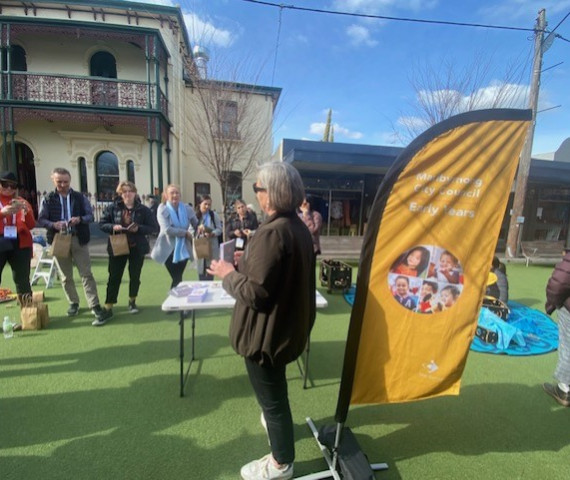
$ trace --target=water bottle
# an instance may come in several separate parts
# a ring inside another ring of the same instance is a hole
[[[4,338],[8,339],[13,337],[14,326],[12,322],[11,321],[9,316],[5,316],[3,322],[3,330]]]

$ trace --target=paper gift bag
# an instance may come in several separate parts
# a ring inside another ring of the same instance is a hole
[[[61,233],[56,233],[53,240],[51,247],[51,255],[57,257],[66,258],[70,256],[71,247],[72,235]]]
[[[20,319],[22,327],[22,330],[39,330],[47,327],[50,321],[49,314],[48,305],[42,302],[35,303],[29,298],[24,304],[21,309]]]
[[[127,236],[126,234],[114,234],[110,236],[110,242],[113,256],[120,256],[129,254],[129,248]]]
[[[48,305],[44,303],[37,303],[36,306],[38,310],[38,313],[40,321],[40,328],[43,329],[47,328],[49,324],[50,320],[49,314]]]
[[[20,322],[21,320],[22,330],[37,330],[41,329],[41,320],[40,315],[41,315],[37,306],[33,304],[29,304],[28,306],[23,306],[21,309]]]
[[[196,255],[197,259],[210,259],[212,256],[212,247],[210,239],[205,237],[199,237],[194,240],[194,248]]]
[[[34,303],[38,303],[43,302],[45,298],[44,291],[33,291],[32,294],[32,302]]]

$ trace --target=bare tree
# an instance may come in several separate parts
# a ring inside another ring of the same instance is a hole
[[[414,92],[414,98],[410,101],[408,110],[402,113],[393,129],[396,140],[403,144],[407,144],[425,130],[439,122],[459,113],[486,108],[526,108],[529,86],[520,82],[528,72],[530,61],[516,62],[506,65],[505,70],[501,75],[501,79],[497,80],[491,65],[491,59],[486,59],[478,53],[470,64],[460,69],[454,60],[444,59],[436,65],[425,62],[414,66],[408,80]]]
[[[207,71],[195,63],[188,66],[190,90],[191,88],[189,111],[186,116],[191,132],[190,143],[195,159],[219,185],[222,193],[222,207],[224,212],[233,199],[240,195],[238,191],[241,187],[241,179],[248,177],[258,165],[269,159],[271,153],[273,121],[274,111],[281,92],[280,88],[261,86],[257,84],[258,74],[251,83],[243,83],[236,80],[247,71],[246,64],[239,64],[221,69],[219,63],[215,69],[208,62]],[[225,80],[213,79],[217,77]]]

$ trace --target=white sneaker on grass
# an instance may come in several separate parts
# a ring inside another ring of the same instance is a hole
[[[293,464],[286,464],[279,467],[275,466],[272,454],[270,453],[258,460],[255,460],[247,464],[242,467],[240,473],[243,480],[288,480],[293,478]]]

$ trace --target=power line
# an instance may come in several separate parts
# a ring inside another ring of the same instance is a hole
[[[551,32],[551,33],[555,32],[558,27],[570,16],[570,12],[568,12],[565,17],[561,20]]]
[[[535,28],[505,26],[497,25],[462,22],[458,22],[438,20],[432,20],[389,16],[357,13],[311,8],[280,4],[259,0],[242,0],[242,1],[251,3],[279,8],[317,13],[321,13],[345,16],[398,21],[419,23],[471,27],[507,30],[536,32]]]

